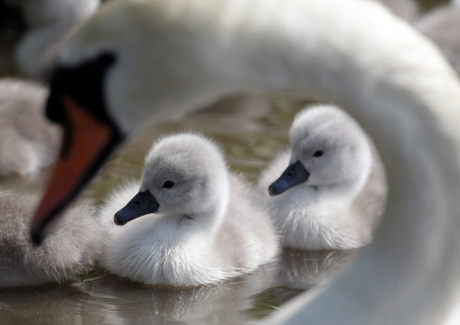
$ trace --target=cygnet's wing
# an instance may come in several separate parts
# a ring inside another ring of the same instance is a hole
[[[250,270],[275,258],[278,251],[278,238],[275,233],[275,229],[266,210],[257,198],[254,190],[248,186],[242,177],[234,174],[230,174],[230,178],[231,194],[227,213],[220,228],[216,237],[217,239],[216,247],[217,253],[227,265],[233,265],[246,270]]]

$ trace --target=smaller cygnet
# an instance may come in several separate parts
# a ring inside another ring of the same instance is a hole
[[[44,109],[45,102],[48,92],[46,88],[36,83],[22,80],[10,79],[0,79],[0,176],[17,175],[23,176],[35,173],[39,170],[52,164],[56,158],[60,142],[60,128],[46,119]]]
[[[263,199],[266,203],[282,237],[282,246],[303,249],[349,249],[358,247],[371,242],[373,232],[378,224],[386,200],[387,186],[383,165],[372,143],[360,126],[350,116],[340,109],[331,105],[319,105],[302,110],[295,118],[290,130],[291,150],[284,152],[277,157],[261,175],[258,185],[263,193]]]
[[[107,245],[106,252],[102,262],[106,268],[117,275],[147,284],[158,284],[176,286],[191,286],[214,283],[255,270],[258,266],[274,259],[278,251],[278,239],[268,213],[255,199],[255,193],[248,187],[240,176],[228,172],[226,163],[218,146],[211,140],[196,134],[179,134],[161,138],[153,146],[147,155],[142,181],[127,184],[114,192],[101,209],[100,214],[112,236]]]

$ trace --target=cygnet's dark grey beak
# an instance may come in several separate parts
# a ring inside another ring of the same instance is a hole
[[[116,213],[114,217],[114,223],[121,226],[139,217],[143,216],[147,214],[154,213],[159,209],[159,205],[155,198],[148,189],[144,192],[140,192],[123,208]]]
[[[270,196],[274,196],[280,194],[297,185],[307,181],[310,174],[301,162],[297,160],[297,162],[290,165],[287,168],[279,178],[275,182],[270,185],[268,189]]]

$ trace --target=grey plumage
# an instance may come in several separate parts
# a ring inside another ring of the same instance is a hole
[[[95,210],[92,204],[81,202],[67,211],[58,230],[50,235],[41,246],[34,246],[30,239],[29,224],[40,197],[39,193],[33,192],[9,190],[1,189],[0,194],[0,204],[2,208],[0,212],[0,287],[6,287],[43,284],[53,282],[62,282],[75,279],[76,273],[88,270],[100,252],[102,241],[102,230],[93,216]]]
[[[60,135],[60,131],[58,127],[46,119],[44,115],[44,105],[48,91],[41,85],[27,81],[11,79],[2,79],[0,82],[0,176],[5,176],[13,174],[17,174],[22,176],[36,172],[41,168],[51,165],[54,161],[59,147]]]
[[[333,105],[320,105],[302,111],[296,117],[290,130],[291,150],[282,153],[262,172],[258,186],[282,237],[283,246],[304,249],[350,249],[369,243],[381,217],[386,199],[387,187],[383,165],[371,141],[360,127],[348,114]],[[309,179],[274,197],[268,197],[268,188],[283,172],[292,163],[301,162],[310,173]],[[324,151],[324,155],[315,158],[314,153],[318,150]]]
[[[182,286],[191,286],[208,283],[214,283],[252,271],[260,265],[274,259],[278,250],[278,240],[266,210],[253,199],[254,194],[240,176],[228,173],[226,165],[219,148],[205,137],[193,134],[181,134],[160,139],[152,148],[147,157],[142,182],[132,182],[114,191],[100,211],[101,217],[111,236],[102,262],[111,272],[143,283]],[[139,192],[149,191],[156,199],[159,205],[158,213],[145,215],[121,227],[113,224],[114,214]],[[168,180],[173,180],[176,185],[170,189],[166,189],[161,186]]]

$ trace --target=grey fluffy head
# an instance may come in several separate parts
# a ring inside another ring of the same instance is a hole
[[[368,139],[361,127],[345,112],[332,105],[318,105],[301,111],[296,117],[290,130],[290,139],[292,151],[290,163],[301,162],[310,174],[306,184],[310,186],[322,186],[337,185],[342,183],[353,182],[368,175],[362,172],[370,169],[372,159]]]
[[[228,176],[225,162],[220,149],[214,142],[199,134],[189,134],[185,133],[163,137],[157,141],[147,155],[140,192],[149,190],[160,205],[159,212],[165,214],[176,214],[197,213],[205,211],[214,206],[215,202],[228,193]]]

